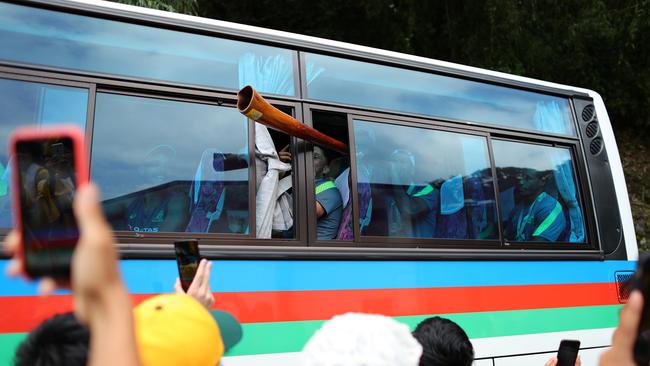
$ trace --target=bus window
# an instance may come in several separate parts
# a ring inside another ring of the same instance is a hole
[[[579,197],[577,191],[570,149],[498,140],[492,141],[499,182],[501,209],[505,240],[516,241],[585,242],[584,223]]]
[[[314,186],[315,190],[316,234],[317,240],[329,240],[333,239],[346,240],[353,240],[352,211],[352,206],[350,198],[350,191],[349,156],[338,152],[314,145],[313,150]],[[314,128],[323,133],[348,145],[348,139],[347,115],[342,113],[319,111],[312,111],[312,120]]]
[[[307,53],[304,58],[309,70],[313,72],[307,74],[307,94],[309,98],[340,103],[413,113],[462,121],[470,121],[512,128],[538,131],[572,136],[576,136],[568,99],[480,82],[352,60]]]
[[[117,75],[184,84],[204,85],[238,90],[246,85],[252,85],[261,92],[283,95],[295,95],[293,53],[288,50],[225,39],[109,20],[28,7],[14,4],[0,3],[0,59],[32,64]]]
[[[362,235],[377,236],[460,239],[499,239],[496,221],[494,191],[487,149],[486,138],[450,132],[384,124],[355,120],[354,128],[359,210],[359,223]]]
[[[139,232],[181,232],[249,234],[248,189],[248,129],[246,119],[233,108],[201,104],[104,93],[97,93],[91,168],[92,179],[102,188],[105,213],[115,229]]]
[[[0,128],[0,229],[12,227],[9,185],[10,172],[9,167],[9,157],[7,153],[7,146],[8,136],[13,129],[24,125],[35,124],[40,125],[54,123],[74,123],[85,129],[88,98],[88,91],[85,89],[7,79],[0,79]]]

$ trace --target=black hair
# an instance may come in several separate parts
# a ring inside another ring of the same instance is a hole
[[[33,330],[19,346],[14,359],[14,366],[83,366],[87,364],[89,341],[90,336],[88,328],[78,322],[73,313],[70,312],[56,315],[46,320]]]
[[[423,348],[423,352],[419,364],[421,366],[471,366],[474,359],[474,352],[473,347],[465,331],[453,321],[435,316],[427,319],[419,323],[412,335],[419,341]]]

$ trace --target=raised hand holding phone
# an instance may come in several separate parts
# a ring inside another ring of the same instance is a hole
[[[191,240],[189,241],[178,241],[174,243],[179,275],[174,286],[176,293],[185,293],[193,297],[208,309],[210,309],[214,303],[214,297],[210,287],[210,275],[213,263],[205,259],[201,259],[198,250],[198,242]]]
[[[65,283],[70,277],[70,263],[74,249],[79,239],[79,231],[73,211],[73,198],[77,188],[88,183],[88,161],[83,131],[74,125],[45,127],[27,127],[16,130],[10,137],[9,154],[13,156],[11,169],[14,173],[11,178],[14,220],[19,234],[20,244],[18,254],[21,258],[21,272],[30,278],[51,277]]]

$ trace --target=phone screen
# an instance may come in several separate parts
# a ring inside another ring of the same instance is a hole
[[[74,248],[80,236],[73,211],[73,199],[77,184],[76,180],[73,141],[70,137],[57,139],[29,140],[18,141],[16,145],[16,158],[20,191],[20,213],[22,221],[22,238],[25,256],[24,260],[26,273],[32,277],[50,276],[66,278],[70,276],[70,263]]]
[[[183,241],[177,241],[174,243],[180,281],[183,289],[187,291],[191,284],[196,274],[200,260],[200,257],[198,245],[198,241],[194,240],[185,240]]]
[[[637,270],[634,276],[634,286],[641,291],[644,299],[644,306],[638,330],[634,351],[635,362],[640,365],[648,365],[650,362],[650,292],[650,256],[646,254],[640,256],[638,264]]]
[[[580,345],[580,341],[574,340],[562,340],[559,347],[558,351],[557,360],[558,358],[557,366],[574,366],[578,355]]]

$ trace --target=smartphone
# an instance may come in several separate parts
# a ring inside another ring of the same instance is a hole
[[[637,265],[637,269],[633,277],[632,284],[633,288],[640,290],[644,299],[643,311],[641,317],[638,329],[637,336],[634,348],[634,354],[635,362],[639,365],[647,366],[650,362],[650,275],[650,255],[646,254],[641,254]]]
[[[18,254],[21,258],[22,271],[28,278],[36,278],[46,276],[62,279],[70,278],[70,265],[73,252],[79,238],[79,232],[73,210],[73,200],[77,187],[85,184],[89,181],[88,172],[87,153],[83,131],[79,127],[72,125],[42,127],[25,127],[17,130],[10,136],[9,151],[12,163],[11,187],[15,227],[21,234],[21,248]]]
[[[558,361],[556,366],[574,366],[578,355],[580,345],[580,341],[576,340],[562,340],[559,346],[557,356]]]
[[[195,276],[201,259],[197,240],[182,240],[174,242],[177,264],[181,285],[184,291],[188,290]]]

